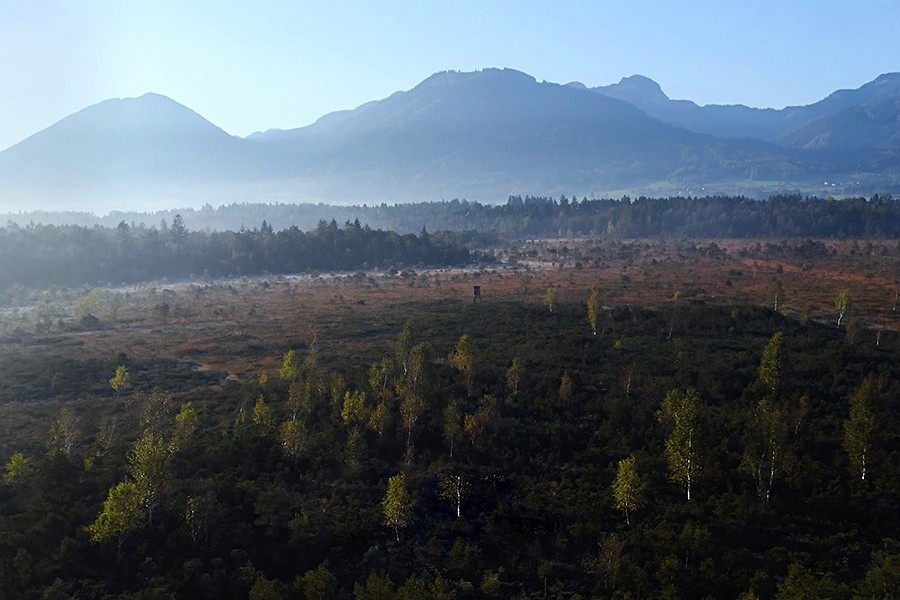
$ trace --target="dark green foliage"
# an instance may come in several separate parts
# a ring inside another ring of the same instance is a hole
[[[305,573],[295,581],[295,587],[299,587],[302,590],[303,596],[306,600],[329,600],[335,597],[337,588],[337,581],[323,563],[315,569]]]
[[[763,201],[741,196],[599,199],[529,196],[510,196],[505,204],[487,204],[457,199],[447,201],[353,206],[335,206],[320,204],[236,204],[198,209],[183,209],[184,220],[192,229],[241,230],[245,223],[267,223],[275,229],[312,228],[324,221],[355,223],[407,233],[420,233],[425,227],[433,241],[461,239],[455,235],[449,238],[445,231],[467,232],[460,238],[482,247],[495,240],[497,235],[527,238],[566,235],[613,235],[623,237],[683,236],[699,238],[836,237],[897,238],[900,233],[900,206],[890,195],[877,194],[869,198],[824,199],[797,195],[778,195]],[[33,213],[21,218],[43,223],[97,225],[117,229],[121,240],[127,240],[131,231],[126,223],[156,223],[163,219],[174,220],[180,216],[173,211],[163,211],[152,214],[115,212],[101,219],[82,213]],[[15,222],[18,214],[8,216]],[[165,234],[171,226],[159,233]]]
[[[131,227],[123,222],[115,229],[96,227],[30,225],[26,227],[11,225],[0,229],[0,253],[5,266],[0,272],[0,291],[16,284],[29,287],[92,284],[105,282],[126,283],[166,278],[238,276],[316,271],[343,270],[410,264],[460,264],[469,261],[469,252],[450,235],[404,235],[360,226],[359,221],[349,222],[342,228],[334,220],[320,222],[314,230],[305,233],[295,226],[276,232],[264,221],[259,229],[220,232],[188,231],[179,222],[160,230],[153,227]],[[168,305],[160,304],[160,312],[166,312]]]
[[[0,256],[4,257],[4,269],[0,271],[0,291],[16,283],[28,286],[140,281],[150,279],[320,271],[417,264],[458,264],[469,260],[464,244],[483,246],[501,236],[520,238],[568,236],[735,238],[806,237],[815,238],[900,238],[900,202],[889,195],[837,200],[786,194],[761,201],[743,197],[584,199],[580,201],[527,196],[510,196],[506,204],[492,205],[463,200],[374,206],[274,205],[237,205],[183,211],[196,231],[187,230],[180,214],[114,214],[130,218],[102,226],[14,224],[0,228]],[[69,215],[39,215],[44,223],[90,221]],[[809,241],[808,253],[816,254],[821,243]],[[259,228],[245,229],[244,222],[263,223]],[[164,219],[160,229],[143,224]],[[377,228],[409,233],[402,235]],[[346,220],[340,228],[336,219]]]
[[[124,430],[108,453],[96,453],[97,439],[76,440],[70,454],[25,452],[27,468],[0,485],[0,588],[7,598],[55,597],[344,598],[616,597],[732,598],[750,591],[758,597],[880,597],[897,591],[895,531],[900,531],[900,442],[887,425],[870,453],[870,474],[861,486],[842,447],[848,399],[870,372],[879,381],[879,417],[885,424],[900,420],[898,339],[886,334],[879,349],[849,344],[833,324],[798,323],[768,309],[675,303],[653,310],[617,306],[603,315],[607,333],[586,327],[584,303],[557,303],[552,314],[540,303],[487,302],[474,304],[410,303],[408,336],[398,345],[386,342],[376,369],[336,352],[305,361],[297,378],[190,388],[160,417],[180,447],[169,455],[152,519],[109,529],[113,540],[94,544],[87,529],[130,468],[124,458],[139,440],[137,407],[121,415]],[[777,389],[787,427],[776,489],[768,503],[759,502],[755,482],[741,467],[754,412],[771,387],[759,382],[761,356],[777,331],[783,364]],[[669,477],[665,443],[671,432],[656,417],[668,391],[694,389],[703,404],[696,417],[702,436],[702,473],[690,502]],[[642,496],[628,507],[641,509],[626,525],[614,484],[626,456],[633,456]],[[409,359],[406,384],[422,398],[410,448],[400,410],[404,356]],[[478,357],[469,382],[448,361],[464,333]],[[286,452],[278,427],[294,419],[304,434],[295,452]],[[391,481],[401,471],[404,491],[395,511],[385,503]],[[380,431],[363,418],[383,404],[391,419]],[[268,411],[265,428],[253,422],[252,408],[262,392]],[[95,370],[104,395],[113,396],[106,382],[117,363]],[[139,389],[146,376],[139,360],[125,361]],[[291,406],[291,384],[321,381],[300,390],[302,409]],[[518,363],[518,388],[509,385],[508,370]],[[471,438],[465,431],[466,416],[478,425]],[[84,414],[86,432],[102,421]],[[560,395],[562,373],[569,379],[568,393]],[[94,463],[85,471],[80,459],[91,454]]]

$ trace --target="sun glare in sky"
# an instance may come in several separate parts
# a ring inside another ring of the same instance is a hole
[[[232,134],[244,136],[260,129],[300,127],[331,111],[345,109],[410,88],[436,71],[510,67],[558,84],[578,80],[590,86],[607,85],[636,72],[656,80],[670,97],[709,103],[739,103],[766,108],[811,103],[840,88],[853,88],[897,68],[900,5],[893,1],[740,2],[703,0],[689,3],[627,2],[375,2],[216,2],[206,0],[187,3],[170,1],[105,3],[11,2],[0,5],[0,76],[4,91],[0,100],[0,148],[4,148],[86,106],[113,97],[129,97],[155,91],[183,103]]]

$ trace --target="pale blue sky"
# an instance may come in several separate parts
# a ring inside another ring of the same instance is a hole
[[[655,79],[670,97],[691,99],[700,103],[740,103],[768,108],[810,103],[839,88],[855,88],[885,72],[900,71],[900,3],[895,0],[784,0],[582,1],[426,1],[232,2],[207,0],[173,1],[0,0],[0,150],[73,112],[107,98],[136,96],[151,91],[164,94],[190,107],[230,133],[243,136],[260,129],[299,127],[330,111],[348,108],[410,88],[435,71],[509,67],[525,71],[538,79],[561,83],[577,80],[591,86],[609,84],[636,72]]]

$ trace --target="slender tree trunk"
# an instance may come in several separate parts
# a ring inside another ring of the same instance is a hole
[[[762,474],[764,466],[766,452],[765,454],[765,448],[760,455],[757,467],[757,487],[758,499],[762,500],[764,495],[763,490],[763,476]]]
[[[687,478],[687,501],[689,502],[691,499],[691,485],[693,462],[692,449],[692,445],[693,441],[692,436],[693,431],[691,430],[688,440],[688,453]]]

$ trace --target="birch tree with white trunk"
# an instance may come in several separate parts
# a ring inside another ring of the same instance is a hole
[[[691,500],[692,490],[699,468],[700,445],[698,440],[699,424],[699,397],[696,391],[692,389],[670,390],[664,398],[658,416],[659,420],[669,428],[670,432],[665,444],[665,455],[667,459],[671,479],[685,488],[687,501]]]

